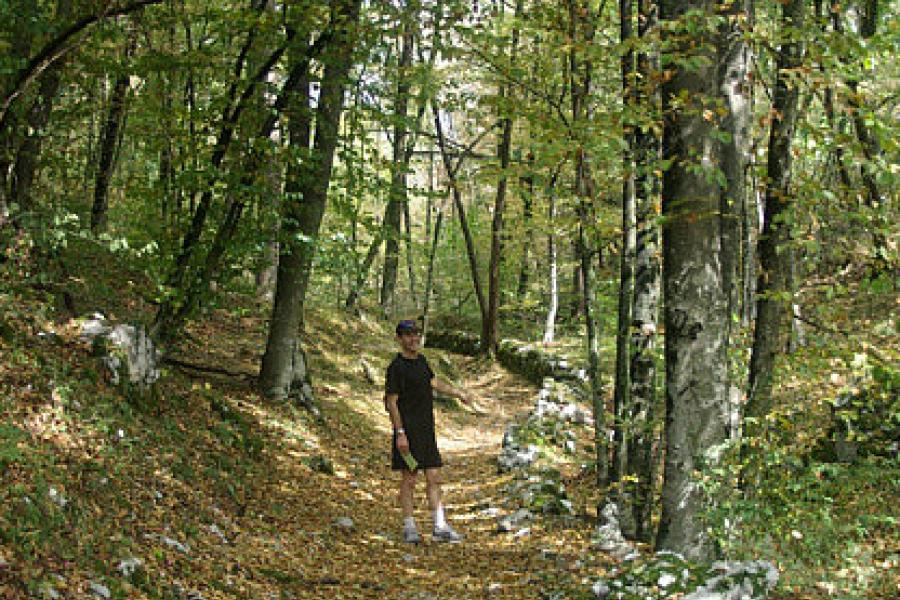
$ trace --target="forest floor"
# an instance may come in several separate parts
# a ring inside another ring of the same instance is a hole
[[[149,310],[131,290],[133,283],[113,284],[98,275],[109,266],[95,260],[81,276],[66,283],[70,301],[64,310],[53,304],[54,294],[23,285],[0,298],[0,598],[167,598],[216,599],[362,598],[437,599],[502,598],[588,598],[592,581],[605,576],[617,561],[591,547],[598,499],[589,468],[591,431],[580,430],[577,453],[558,465],[576,515],[539,517],[526,535],[497,534],[497,516],[517,508],[507,500],[513,475],[497,473],[497,458],[506,426],[533,407],[537,389],[492,362],[426,349],[437,373],[474,392],[480,411],[443,403],[437,409],[438,433],[445,461],[444,492],[449,521],[467,537],[461,545],[431,542],[430,519],[420,480],[417,516],[424,543],[414,546],[401,542],[396,474],[388,468],[389,423],[382,402],[382,372],[396,349],[389,328],[373,320],[322,310],[309,311],[304,339],[321,416],[290,404],[265,402],[251,389],[264,344],[265,316],[258,307],[212,309],[191,328],[172,352],[156,398],[126,400],[113,388],[89,345],[79,340],[80,316],[99,310],[112,320],[128,322]],[[877,577],[882,590],[896,589],[896,504],[888,501],[898,485],[896,470],[873,473],[864,494],[851,490],[847,506],[879,516],[856,564],[895,574]],[[835,593],[827,585],[791,587],[778,593],[779,598],[854,597]],[[367,380],[364,361],[377,376]]]
[[[19,296],[17,309],[7,312],[5,323],[13,329],[0,366],[3,486],[0,490],[0,598],[86,598],[99,583],[115,598],[537,598],[545,590],[571,590],[561,597],[577,597],[589,589],[588,579],[602,574],[611,560],[590,551],[590,497],[580,499],[581,517],[540,519],[527,535],[497,534],[497,513],[509,513],[505,490],[513,475],[497,473],[497,459],[506,425],[533,406],[537,389],[491,362],[427,350],[436,371],[476,394],[478,412],[451,403],[437,405],[437,422],[444,461],[444,497],[449,522],[467,536],[462,544],[441,544],[430,540],[431,519],[420,478],[416,513],[424,543],[414,546],[401,542],[396,473],[389,471],[389,422],[382,402],[381,381],[367,382],[361,360],[367,360],[379,376],[395,351],[393,337],[376,323],[312,317],[305,340],[322,415],[289,405],[263,402],[250,386],[264,342],[264,319],[220,310],[189,330],[175,357],[182,365],[167,368],[158,399],[123,400],[110,385],[87,345],[78,341],[79,322],[43,320],[38,306]],[[572,463],[563,476],[581,478],[580,465]],[[341,518],[352,519],[352,529],[340,525]],[[127,564],[141,565],[126,577]]]

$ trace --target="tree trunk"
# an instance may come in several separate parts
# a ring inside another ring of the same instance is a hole
[[[163,3],[163,0],[135,0],[117,8],[106,9],[98,13],[81,18],[45,44],[39,52],[28,60],[27,64],[20,69],[14,77],[14,81],[3,89],[0,101],[0,138],[2,138],[11,123],[9,119],[12,105],[18,97],[22,95],[26,88],[65,54],[73,48],[72,40],[76,38],[84,31],[99,21],[136,12],[147,6]]]
[[[282,225],[286,240],[281,249],[275,298],[265,353],[262,360],[259,378],[259,388],[266,397],[278,400],[288,397],[292,392],[294,356],[299,344],[297,337],[319,231],[324,212],[331,175],[346,82],[351,66],[354,47],[358,38],[358,24],[361,0],[338,0],[332,10],[332,25],[335,35],[323,57],[324,69],[315,116],[315,138],[311,158],[296,165],[288,175]],[[298,68],[302,68],[302,59],[296,59]],[[303,132],[301,128],[299,142],[303,144]]]
[[[122,71],[117,77],[111,93],[107,115],[100,141],[100,153],[95,176],[94,196],[90,223],[92,234],[97,235],[106,231],[107,226],[109,203],[109,187],[116,164],[118,150],[125,121],[127,95],[129,87],[129,73]],[[128,63],[133,53],[136,40],[136,33],[132,32],[125,52],[124,63]]]
[[[543,339],[544,344],[553,343],[555,338],[555,327],[559,306],[558,256],[555,231],[556,223],[556,210],[555,183],[558,171],[552,175],[548,188],[548,232],[547,236],[548,254],[548,268],[549,290],[548,308],[545,323]]]
[[[749,91],[750,85],[747,75],[749,60],[749,49],[745,41],[747,29],[751,19],[752,4],[750,0],[739,0],[727,6],[723,20],[719,27],[717,45],[720,54],[718,80],[719,93],[727,112],[720,127],[730,138],[721,142],[721,167],[726,184],[721,200],[722,274],[728,301],[728,346],[733,347],[738,344],[732,324],[741,313],[740,302],[741,233],[742,219],[747,202],[746,167],[749,161],[750,131]],[[741,365],[733,364],[730,370],[730,391],[731,437],[736,438],[740,432],[739,423],[742,395],[737,373],[744,371]]]
[[[847,84],[850,92],[846,98],[852,110],[852,118],[854,126],[865,160],[860,166],[860,171],[863,183],[866,190],[866,202],[868,206],[875,207],[879,205],[881,197],[876,180],[876,160],[880,153],[880,148],[877,139],[866,124],[864,104],[859,91],[859,82],[855,79],[848,79]],[[857,13],[856,29],[863,40],[869,40],[875,35],[877,19],[877,0],[864,0],[861,13]],[[832,21],[836,32],[843,33],[843,28],[838,10],[840,5],[835,3],[832,7]]]
[[[573,46],[568,53],[572,110],[572,127],[570,131],[577,145],[575,158],[574,191],[578,201],[577,208],[579,223],[576,250],[581,270],[582,283],[581,290],[587,347],[588,373],[595,433],[594,437],[597,465],[596,480],[598,487],[605,485],[608,479],[608,451],[606,435],[606,412],[599,360],[599,343],[594,311],[594,288],[592,274],[592,251],[585,231],[591,222],[593,193],[590,176],[588,159],[580,137],[582,124],[591,117],[587,102],[591,88],[593,65],[590,59],[580,56],[577,46]],[[569,38],[587,47],[593,42],[595,32],[591,7],[580,0],[570,0],[568,4],[569,14]]]
[[[420,309],[417,287],[417,281],[415,271],[415,260],[412,241],[412,222],[409,198],[407,197],[403,203],[404,240],[406,252],[406,263],[410,297],[416,309]]]
[[[60,82],[60,66],[57,62],[55,66],[46,70],[40,84],[39,94],[28,112],[27,119],[29,132],[20,146],[16,158],[12,173],[11,201],[19,206],[21,211],[30,211],[32,207],[31,193],[33,182],[37,173],[43,138],[46,133],[45,128],[49,120]]]
[[[703,118],[702,106],[716,97],[714,32],[708,30],[716,5],[708,0],[661,0],[660,13],[669,49],[678,60],[669,62],[671,71],[662,88],[664,120],[663,159],[671,162],[663,177],[663,269],[666,376],[666,450],[661,516],[656,549],[679,552],[690,560],[707,560],[713,555],[713,543],[701,518],[711,502],[698,478],[718,461],[718,448],[728,438],[727,353],[727,299],[721,274],[720,193],[713,174],[719,163],[718,146],[711,134],[713,125]],[[700,28],[693,35],[685,35],[685,27]],[[681,61],[692,61],[696,68],[686,69]]]
[[[166,341],[172,338],[185,321],[199,305],[202,298],[227,251],[227,246],[236,230],[244,208],[244,198],[233,191],[224,220],[217,230],[208,252],[201,265],[191,268],[197,251],[213,199],[214,179],[210,178],[196,208],[172,270],[167,279],[167,286],[176,292],[160,305],[150,332],[154,339]],[[224,109],[224,120],[211,156],[212,171],[217,172],[231,143],[239,120],[261,82],[291,43],[295,32],[289,29],[286,42],[256,71],[233,109],[229,106]],[[334,30],[327,30],[311,45],[304,49],[282,86],[275,103],[267,113],[255,137],[261,140],[270,136],[288,100],[306,77],[308,62],[326,46],[332,43],[337,34]],[[239,188],[243,190],[251,185],[262,160],[262,152],[252,152],[246,163]],[[244,63],[242,57],[238,62],[238,67]]]
[[[653,463],[654,417],[657,402],[655,357],[657,341],[660,273],[659,236],[657,221],[659,210],[659,190],[658,179],[653,173],[659,158],[659,139],[651,131],[640,128],[635,133],[636,173],[635,191],[636,231],[634,300],[631,313],[630,384],[630,419],[632,436],[627,451],[627,467],[628,481],[621,484],[632,503],[630,519],[623,519],[623,523],[633,523],[633,538],[645,542],[650,541],[652,498],[654,475]],[[654,0],[638,0],[638,36],[644,40],[651,27],[656,28]],[[638,74],[642,81],[652,81],[654,76],[651,65],[659,61],[645,50],[638,53],[637,66]],[[643,85],[636,88],[638,107],[654,113],[658,107],[658,94],[650,95]]]
[[[627,469],[627,460],[631,438],[630,423],[631,405],[630,398],[630,342],[631,310],[634,298],[634,269],[636,246],[635,201],[635,134],[637,112],[636,97],[635,56],[631,48],[635,38],[633,0],[620,0],[620,44],[626,48],[620,63],[622,83],[622,99],[625,109],[622,134],[624,143],[622,205],[622,246],[620,254],[620,277],[616,334],[616,352],[613,415],[613,445],[609,484],[619,484]],[[634,526],[631,522],[631,500],[621,486],[614,492],[618,499],[620,517],[624,534],[634,536]]]
[[[508,105],[510,90],[506,83],[499,84],[498,96],[501,104],[502,122],[502,131],[497,151],[499,161],[500,175],[497,185],[491,230],[491,247],[488,272],[488,300],[487,317],[482,324],[481,345],[482,351],[493,355],[497,349],[499,334],[499,311],[501,299],[501,280],[500,273],[502,260],[503,224],[508,181],[508,172],[510,161],[513,119],[510,115],[512,111]],[[509,65],[515,64],[517,56],[519,36],[519,29],[517,24],[512,28],[509,55]],[[514,23],[518,23],[523,11],[523,0],[516,0],[514,19]]]
[[[487,319],[487,307],[479,274],[477,257],[474,242],[468,223],[458,184],[455,175],[456,171],[452,166],[450,156],[447,149],[438,107],[435,101],[432,101],[432,109],[436,134],[445,170],[448,174],[453,199],[464,238],[474,290],[478,304],[482,323]]]
[[[433,237],[429,253],[424,294],[423,299],[422,322],[422,345],[426,345],[429,323],[430,300],[434,282],[434,266],[436,254],[442,228],[444,212],[443,201],[439,206],[433,229]]]
[[[401,220],[402,212],[407,202],[407,175],[408,165],[406,148],[408,110],[410,94],[410,71],[413,55],[413,37],[414,3],[408,2],[401,17],[403,19],[400,54],[397,67],[397,79],[393,118],[393,140],[390,193],[384,221],[385,235],[385,253],[380,302],[383,313],[388,317],[393,317],[396,311],[396,286],[399,268],[399,242],[401,238]]]
[[[523,225],[525,232],[522,250],[522,255],[520,269],[517,286],[517,297],[520,301],[524,299],[528,288],[528,275],[530,268],[530,254],[534,238],[534,234],[532,222],[533,218],[534,190],[534,182],[535,174],[531,170],[527,176],[522,179],[524,185],[522,193],[523,207]],[[528,161],[529,165],[529,169],[533,169],[533,155],[529,154]]]
[[[787,80],[788,74],[800,65],[802,58],[802,46],[798,40],[788,39],[781,44],[776,61],[777,73],[772,109],[773,116],[769,139],[763,227],[758,244],[760,271],[757,287],[757,316],[750,364],[749,391],[745,415],[760,423],[770,410],[772,402],[772,383],[776,357],[784,351],[788,326],[790,256],[788,250],[790,239],[790,225],[786,220],[792,207],[789,187],[792,159],[791,146],[798,113],[799,88]],[[796,31],[803,25],[804,5],[803,0],[791,0],[782,6],[782,31]],[[757,427],[750,427],[748,421],[747,433],[756,434],[761,430]]]

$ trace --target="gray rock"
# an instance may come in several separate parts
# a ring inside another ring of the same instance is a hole
[[[127,376],[130,383],[135,384],[142,388],[147,388],[155,383],[159,378],[160,374],[156,349],[151,339],[143,327],[136,328],[130,325],[116,325],[108,335],[108,339],[121,351],[125,354],[127,369]]]
[[[102,584],[95,582],[89,582],[88,586],[90,593],[96,596],[105,600],[109,600],[111,598],[111,594],[109,588]]]
[[[185,554],[189,554],[190,550],[188,545],[182,543],[175,539],[164,536],[161,536],[161,541],[168,546]]]
[[[210,532],[219,538],[224,544],[228,544],[229,542],[227,537],[218,526],[219,525],[215,524],[210,525],[209,528]]]
[[[377,378],[375,369],[364,359],[360,359],[360,366],[364,376],[367,382],[373,385],[377,383]]]
[[[592,586],[592,592],[595,598],[603,600],[610,596],[611,590],[610,586],[606,582],[602,580],[597,580]]]
[[[58,491],[55,487],[50,487],[48,490],[48,498],[52,501],[58,506],[63,509],[65,508],[68,503],[68,501],[62,493]]]
[[[166,536],[154,534],[145,534],[145,538],[158,540],[167,546],[185,554],[189,554],[189,547],[186,545],[172,538]]]
[[[504,433],[502,444],[502,448],[518,448],[519,445],[516,439],[519,431],[519,426],[515,424],[508,424]]]
[[[664,589],[668,587],[677,582],[678,578],[670,573],[664,573],[666,572],[660,574],[657,584],[660,588]]]
[[[116,568],[124,577],[129,578],[140,569],[143,569],[143,563],[139,558],[129,557],[130,558],[123,559],[119,562]]]
[[[683,600],[751,600],[764,598],[777,585],[779,578],[779,571],[773,564],[766,561],[745,561],[741,562],[717,561],[711,567],[717,574],[702,585],[693,593],[685,596]]]
[[[111,326],[103,315],[96,313],[93,316],[83,321],[79,336],[82,341],[93,343],[96,350],[100,353],[103,363],[109,371],[112,384],[117,385],[126,383],[143,393],[149,390],[160,377],[158,352],[144,327],[122,324]]]
[[[93,313],[92,316],[82,320],[79,338],[83,341],[91,341],[93,338],[107,334],[110,330],[106,320],[105,316],[99,313]]]
[[[521,525],[532,520],[534,515],[526,508],[521,508],[514,513],[500,520],[497,527],[497,531],[501,533],[506,533],[514,531]]]
[[[538,447],[534,445],[530,445],[525,449],[520,449],[511,446],[503,449],[498,459],[498,471],[502,473],[529,467],[537,460],[540,451]]]
[[[351,518],[347,517],[338,517],[333,523],[335,527],[341,529],[349,531],[355,529],[355,523]]]

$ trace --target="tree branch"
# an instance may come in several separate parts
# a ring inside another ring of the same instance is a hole
[[[93,24],[108,17],[121,16],[134,12],[146,6],[163,3],[163,0],[136,0],[119,8],[105,10],[99,13],[82,18],[52,40],[19,71],[12,89],[5,93],[0,109],[0,135],[4,131],[7,125],[7,117],[10,107],[17,97],[23,93],[27,86],[43,73],[47,68],[60,58],[71,48],[68,44],[70,40]]]

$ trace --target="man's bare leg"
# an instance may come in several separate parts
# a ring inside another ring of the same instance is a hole
[[[440,542],[459,542],[463,540],[463,536],[458,533],[446,522],[442,500],[442,494],[440,474],[440,469],[434,468],[425,470],[426,480],[426,489],[429,505],[432,511],[434,524],[433,536],[432,540]]]
[[[413,497],[418,473],[406,470],[401,471],[402,476],[400,484],[399,495],[399,501],[404,519],[414,517],[414,508]]]
[[[417,476],[417,472],[404,470],[402,472],[399,493],[399,500],[404,521],[403,534],[404,541],[417,543],[421,540],[416,527],[414,516],[414,503],[413,499]]]

